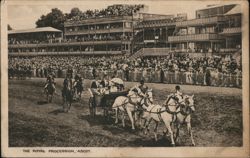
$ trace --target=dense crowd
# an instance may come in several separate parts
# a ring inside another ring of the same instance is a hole
[[[88,10],[84,12],[80,15],[75,16],[67,20],[70,21],[77,21],[86,19],[90,18],[101,17],[120,16],[130,16],[138,11],[142,8],[144,8],[144,5],[140,4],[138,5],[115,5],[109,6],[106,8],[101,10],[97,10],[91,11],[93,10]]]
[[[108,34],[96,34],[89,36],[88,35],[84,36],[80,36],[68,37],[63,39],[62,37],[56,37],[52,35],[47,35],[45,39],[44,38],[40,38],[40,36],[39,36],[32,38],[32,37],[24,39],[22,38],[17,38],[9,37],[8,40],[8,44],[21,44],[19,45],[26,44],[37,44],[56,43],[63,43],[74,42],[78,42],[97,41],[102,41],[121,40],[131,40],[132,36],[126,35],[127,34],[117,33],[110,34],[106,33]]]
[[[163,57],[147,57],[134,59],[130,59],[124,56],[83,57],[82,56],[54,57],[49,56],[31,57],[22,58],[14,57],[9,58],[9,71],[13,74],[14,70],[30,70],[33,72],[33,76],[44,77],[52,72],[59,77],[63,77],[63,74],[71,68],[75,74],[80,74],[86,78],[100,78],[100,75],[109,75],[123,78],[129,81],[135,80],[139,80],[141,78],[152,78],[145,81],[154,82],[156,81],[151,77],[158,74],[159,82],[162,82],[170,76],[170,74],[174,76],[171,82],[181,82],[180,79],[184,75],[186,79],[184,83],[196,83],[194,77],[202,74],[204,79],[204,85],[212,85],[209,80],[214,77],[219,79],[222,76],[237,76],[241,79],[241,62],[239,58],[235,59],[229,55],[223,57],[221,56],[192,58],[187,55],[175,55],[171,54]],[[186,77],[190,75],[190,79]],[[135,74],[137,77],[133,77]]]
[[[8,40],[8,44],[37,44],[48,43],[52,43],[61,42],[62,38],[60,35],[61,34],[49,33],[45,34],[44,32],[40,33],[37,33],[32,36],[28,35],[22,35],[24,34],[17,36],[16,34],[15,37],[13,37],[10,35],[9,34]]]
[[[131,40],[132,37],[130,36],[124,35],[121,33],[116,33],[111,35],[109,34],[97,34],[90,36],[81,36],[67,37],[67,38],[62,41],[64,42],[77,42],[94,41],[103,41],[120,40]]]

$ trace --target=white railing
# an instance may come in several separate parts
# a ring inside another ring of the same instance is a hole
[[[176,21],[176,26],[191,26],[198,25],[207,24],[216,23],[220,21],[222,21],[225,19],[222,17],[218,17],[218,16],[216,17],[211,17],[207,18],[195,19],[185,21],[177,22]]]
[[[84,29],[86,30],[71,31],[66,31],[65,33],[66,37],[68,35],[75,35],[90,34],[94,34],[105,33],[109,33],[124,32],[122,31],[127,32],[131,32],[133,31],[131,27],[131,29],[127,28],[125,28],[119,27],[121,28],[117,28],[103,29],[88,30]]]
[[[221,36],[217,34],[207,33],[205,34],[193,34],[189,35],[175,36],[169,36],[168,39],[169,42],[177,42],[194,41],[207,40],[216,39],[220,39],[221,37]]]
[[[169,54],[170,48],[143,48],[143,53],[144,51],[143,56],[155,56],[156,55],[157,56],[166,55],[168,52]]]
[[[31,56],[48,55],[99,55],[104,54],[115,55],[122,54],[122,52],[120,51],[76,51],[72,52],[9,52],[9,55],[12,56]]]
[[[229,33],[241,33],[242,32],[241,27],[235,27],[233,28],[224,28],[222,34]]]
[[[69,26],[84,25],[88,25],[90,23],[94,24],[97,23],[99,24],[101,22],[110,23],[119,21],[128,20],[132,20],[132,16],[111,16],[107,17],[98,17],[86,19],[78,20],[67,21],[64,23],[65,27]]]

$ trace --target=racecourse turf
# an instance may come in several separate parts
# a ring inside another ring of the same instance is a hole
[[[165,128],[162,122],[159,127],[159,140],[155,143],[152,131],[152,126],[149,135],[144,135],[138,128],[134,131],[131,130],[130,122],[127,119],[125,128],[121,127],[121,120],[118,125],[114,124],[114,117],[112,112],[112,117],[109,121],[102,116],[102,110],[98,109],[97,118],[89,117],[88,100],[90,96],[86,88],[91,84],[89,80],[84,81],[85,88],[80,102],[74,102],[69,113],[62,113],[62,100],[60,92],[62,83],[62,79],[57,79],[57,93],[54,97],[52,103],[46,103],[46,99],[43,90],[45,79],[34,78],[25,80],[9,80],[9,147],[47,147],[45,146],[61,147],[124,147],[159,146],[166,147],[170,146],[169,137],[163,137],[162,131]],[[201,86],[181,85],[183,92],[187,94],[194,94],[196,111],[192,115],[192,128],[195,141],[197,146],[216,147],[242,146],[242,134],[243,130],[242,119],[242,90],[235,88],[209,87]],[[169,93],[173,92],[175,85],[163,84],[146,83],[149,87],[153,89],[154,99],[156,103],[161,104]],[[176,146],[189,146],[191,142],[186,132],[186,128],[183,124],[181,128],[180,138]],[[126,87],[131,87],[136,83],[126,82]],[[151,126],[155,125],[152,122]]]

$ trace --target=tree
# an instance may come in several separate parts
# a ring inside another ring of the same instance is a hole
[[[82,11],[78,8],[72,8],[70,13],[70,17],[79,16],[83,15],[82,14]]]
[[[8,23],[8,30],[13,30],[13,29]]]
[[[55,28],[63,31],[65,19],[65,17],[62,11],[57,8],[53,8],[51,11],[51,12],[46,15],[42,15],[36,22],[37,27],[53,27]]]

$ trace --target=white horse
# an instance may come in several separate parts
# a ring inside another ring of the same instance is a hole
[[[194,95],[190,96],[186,95],[184,97],[184,104],[180,104],[179,107],[176,112],[176,124],[177,128],[175,140],[176,142],[179,136],[179,133],[180,125],[185,123],[187,126],[187,131],[191,139],[192,146],[195,146],[195,142],[193,138],[192,130],[191,125],[191,115],[194,111],[195,113],[194,100]]]
[[[176,141],[178,136],[179,136],[179,128],[181,123],[186,123],[187,125],[188,131],[191,137],[192,143],[192,145],[195,145],[192,134],[191,127],[191,113],[195,111],[194,107],[194,103],[193,96],[191,96],[185,95],[181,101],[180,99],[178,104],[175,99],[171,96],[168,97],[166,104],[164,106],[147,103],[148,107],[144,110],[143,118],[146,120],[144,124],[145,135],[148,130],[150,130],[148,128],[151,121],[154,120],[155,122],[154,135],[156,142],[157,140],[157,130],[159,122],[163,121],[170,136],[172,146],[175,146],[175,141]],[[177,124],[177,130],[175,139],[174,138],[174,134],[171,127],[171,123],[173,123],[174,122],[178,123]]]
[[[118,123],[118,111],[119,109],[122,113],[122,123],[124,128],[125,126],[125,114],[127,113],[131,122],[132,127],[133,131],[135,128],[134,123],[136,119],[136,118],[134,120],[134,117],[136,117],[136,114],[133,118],[133,114],[134,113],[137,111],[138,107],[137,107],[139,103],[139,106],[143,106],[144,102],[144,98],[150,98],[152,102],[152,89],[149,90],[148,89],[145,95],[139,90],[136,92],[132,90],[130,90],[127,96],[128,97],[122,96],[120,96],[116,98],[114,103],[112,106],[113,110],[114,108],[116,113],[116,118],[115,123]]]

